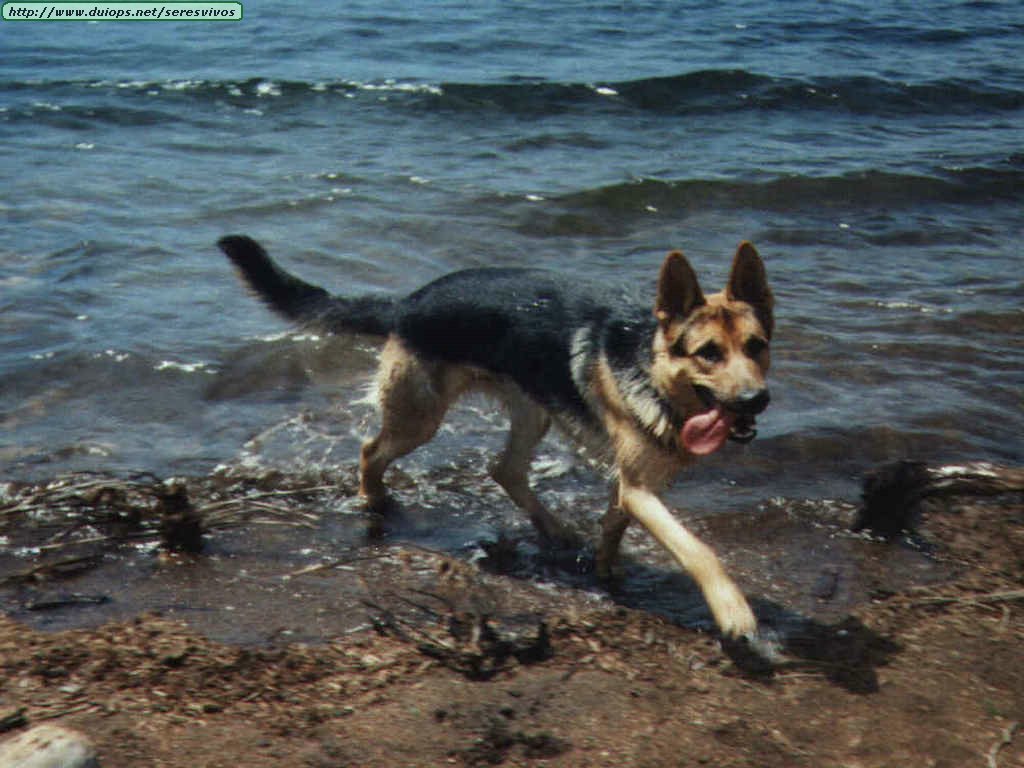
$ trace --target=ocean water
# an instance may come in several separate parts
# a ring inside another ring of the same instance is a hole
[[[0,23],[0,479],[37,479],[73,469],[195,475],[238,464],[353,473],[359,439],[373,428],[373,414],[357,402],[374,364],[373,339],[296,335],[245,293],[214,244],[225,233],[249,233],[290,270],[340,293],[405,293],[452,269],[484,265],[536,265],[626,286],[650,295],[663,253],[679,247],[689,256],[708,291],[721,287],[736,243],[749,238],[765,258],[778,306],[770,407],[750,447],[728,447],[681,482],[672,503],[712,512],[782,495],[854,496],[862,470],[887,459],[1024,461],[1024,226],[1024,8],[1014,1],[717,3],[357,2],[333,4],[248,2],[238,23]],[[502,415],[475,401],[458,410],[438,440],[401,463],[401,471],[426,485],[451,472],[485,484],[483,466],[502,439]],[[567,447],[554,437],[540,451],[539,488],[559,506],[601,505]],[[448,507],[466,501],[440,492],[422,503]]]

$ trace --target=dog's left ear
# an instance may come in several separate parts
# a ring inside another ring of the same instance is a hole
[[[767,336],[771,338],[774,323],[773,314],[774,301],[772,293],[768,285],[765,267],[757,251],[751,243],[744,241],[739,246],[734,259],[726,290],[726,299],[742,301],[752,306]]]

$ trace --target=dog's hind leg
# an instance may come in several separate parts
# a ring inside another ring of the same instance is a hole
[[[491,476],[507,493],[512,500],[527,513],[535,528],[548,543],[569,543],[573,539],[561,522],[546,509],[530,487],[528,476],[530,462],[536,447],[549,429],[551,421],[546,411],[512,384],[501,388],[499,394],[506,403],[510,420],[510,429],[504,449],[489,469]]]
[[[378,405],[381,413],[382,423],[379,434],[362,445],[360,460],[360,492],[371,509],[382,511],[386,508],[387,496],[383,475],[391,462],[429,441],[437,431],[451,401],[442,370],[408,352],[398,339],[390,338],[382,351],[376,384]]]
[[[633,518],[619,503],[619,485],[617,480],[612,483],[609,506],[601,521],[601,533],[595,560],[597,574],[600,579],[609,580],[617,576],[621,540]]]

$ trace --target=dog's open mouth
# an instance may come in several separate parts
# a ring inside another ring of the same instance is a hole
[[[736,416],[729,434],[729,439],[742,444],[750,443],[757,436],[757,431],[755,428],[756,420],[754,416],[750,415],[740,415]]]
[[[708,455],[718,450],[728,439],[745,445],[756,437],[755,416],[750,414],[738,414],[717,403],[712,403],[708,409],[689,417],[680,428],[679,438],[682,445],[689,453],[696,455]]]

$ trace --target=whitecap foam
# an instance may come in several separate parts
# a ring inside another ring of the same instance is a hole
[[[368,83],[357,81],[346,81],[344,85],[358,89],[357,90],[414,93],[422,93],[434,95],[443,95],[443,89],[436,85],[423,83],[401,82],[389,78],[380,83]]]
[[[201,361],[200,362],[188,363],[170,360],[163,360],[154,366],[154,370],[158,371],[171,370],[181,371],[187,373],[203,372],[206,373],[213,373],[213,371],[208,369],[208,363]]]
[[[189,90],[201,87],[205,84],[205,81],[200,79],[183,79],[179,80],[173,80],[162,83],[161,86],[164,90],[173,91],[182,91]]]
[[[261,81],[256,86],[256,95],[259,97],[276,97],[281,96],[282,92],[280,86],[272,81]]]

